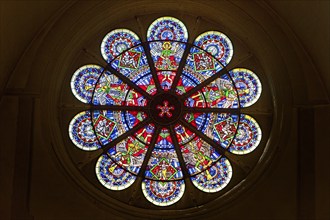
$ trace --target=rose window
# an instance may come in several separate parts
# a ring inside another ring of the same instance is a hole
[[[73,143],[80,149],[87,152],[95,151],[100,152],[94,164],[98,185],[112,191],[125,191],[135,183],[138,184],[146,200],[157,206],[168,206],[179,202],[187,193],[187,184],[191,185],[190,192],[199,191],[210,194],[214,194],[224,190],[234,177],[239,167],[238,158],[250,155],[258,146],[262,138],[261,128],[255,118],[245,110],[257,102],[262,92],[261,82],[256,74],[248,69],[238,67],[229,70],[225,67],[230,63],[234,53],[234,48],[229,37],[218,31],[208,31],[199,35],[192,43],[188,43],[188,30],[182,22],[172,17],[160,17],[148,27],[146,42],[142,42],[138,35],[127,29],[117,29],[110,32],[105,36],[101,44],[101,53],[107,65],[88,64],[81,67],[72,75],[71,88],[75,97],[86,105],[86,110],[79,113],[69,123],[69,135]]]

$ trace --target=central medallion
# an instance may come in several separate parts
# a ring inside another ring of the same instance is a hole
[[[156,122],[162,125],[169,125],[177,121],[181,113],[181,102],[178,98],[177,96],[167,93],[161,93],[163,94],[155,95],[153,99],[150,104],[150,113],[152,117],[155,121]]]
[[[172,106],[167,105],[170,103],[166,100],[163,102],[163,106],[159,105],[157,105],[157,109],[161,110],[159,114],[160,117],[164,117],[164,115],[170,118],[172,117],[171,109],[172,110],[176,109]]]

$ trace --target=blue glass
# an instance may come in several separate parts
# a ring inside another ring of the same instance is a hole
[[[229,151],[235,154],[246,154],[251,152],[256,149],[260,142],[262,137],[262,133],[260,128],[258,124],[254,118],[248,115],[243,114],[240,116],[240,120],[238,130],[236,135],[231,146],[230,145]]]
[[[70,138],[75,145],[79,148],[86,151],[96,150],[102,147],[100,145],[94,132],[92,123],[91,119],[91,115],[89,111],[83,111],[76,115],[71,121],[69,127],[69,134]]]
[[[76,70],[71,79],[71,88],[72,92],[77,99],[84,103],[90,103],[91,101],[94,88],[100,76],[104,69],[101,67],[97,65],[86,65]]]
[[[220,160],[211,167],[200,174],[199,174],[195,176],[191,177],[192,182],[196,187],[202,191],[210,193],[218,192],[228,185],[232,177],[232,168],[230,163],[229,160],[224,157],[223,156]]]
[[[104,154],[97,161],[95,169],[96,175],[100,183],[105,187],[112,190],[122,190],[127,188],[133,184],[136,178],[137,177],[133,175],[123,169],[111,160],[108,156]]]
[[[120,54],[128,49],[133,47],[141,43],[138,36],[133,32],[129,30],[125,29],[115,29],[107,34],[102,41],[101,48],[101,52],[104,59],[109,63]]]
[[[147,200],[155,205],[160,206],[168,206],[173,204],[179,201],[183,195],[185,190],[185,184],[183,180],[167,182],[156,181],[144,179],[142,183],[142,190],[144,195],[147,199]]]
[[[187,42],[188,38],[188,32],[184,24],[179,20],[175,18],[171,17],[161,17],[154,21],[149,27],[147,33],[147,39],[148,41],[159,40],[174,40],[176,41]]]
[[[229,38],[224,34],[220,32],[216,31],[209,31],[200,35],[195,39],[194,44],[195,45],[210,53],[211,54],[219,61],[225,66],[231,61],[233,54],[233,46]]]
[[[237,68],[230,71],[229,72],[229,73],[233,80],[237,89],[239,95],[240,103],[241,107],[248,107],[254,104],[259,98],[261,94],[262,90],[261,82],[260,81],[258,77],[251,71],[247,69],[241,68]]]

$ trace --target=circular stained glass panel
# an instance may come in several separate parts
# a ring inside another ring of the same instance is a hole
[[[73,143],[82,150],[90,151],[102,148],[95,166],[96,177],[105,188],[114,191],[127,190],[135,182],[139,186],[146,201],[156,206],[169,206],[180,202],[183,197],[188,196],[185,191],[188,184],[193,190],[205,193],[217,193],[229,186],[232,178],[238,170],[233,164],[237,163],[234,155],[251,153],[257,148],[262,138],[261,128],[252,114],[242,114],[244,108],[251,106],[258,100],[261,94],[261,84],[256,74],[246,69],[238,68],[228,71],[224,68],[230,61],[233,55],[232,43],[227,36],[218,31],[209,31],[198,36],[192,45],[188,43],[188,31],[182,21],[171,17],[162,17],[152,23],[147,32],[147,41],[142,44],[136,34],[126,29],[115,29],[105,36],[101,44],[101,53],[108,65],[103,67],[90,65],[81,67],[72,75],[71,88],[75,97],[84,103],[89,103],[86,107],[90,111],[83,111],[74,117],[69,126],[69,135]]]

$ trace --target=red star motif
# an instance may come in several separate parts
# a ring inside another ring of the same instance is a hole
[[[163,101],[163,106],[159,105],[156,106],[157,109],[161,110],[161,112],[159,114],[160,117],[164,117],[164,115],[165,115],[170,118],[171,116],[172,118],[172,112],[171,114],[170,110],[174,110],[174,107],[172,106],[168,106],[169,102],[168,104],[168,101]]]

